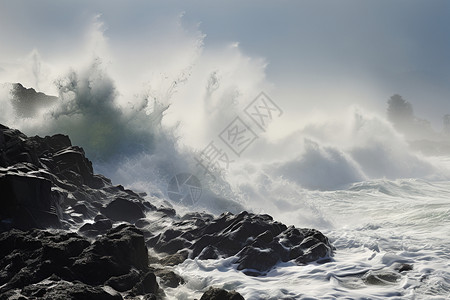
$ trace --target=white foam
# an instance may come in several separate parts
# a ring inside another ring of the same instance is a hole
[[[450,242],[447,234],[450,224],[450,219],[448,199],[450,192],[449,182],[431,183],[421,180],[399,180],[394,182],[388,181],[371,181],[359,184],[359,190],[352,189],[335,192],[312,192],[318,205],[330,215],[334,216],[333,226],[323,230],[331,239],[336,249],[333,263],[300,266],[290,263],[281,263],[266,276],[260,277],[249,277],[236,270],[232,263],[236,258],[203,261],[195,259],[186,261],[174,269],[188,281],[181,289],[167,290],[169,297],[175,299],[183,299],[183,295],[193,294],[198,297],[209,285],[238,290],[247,299],[322,299],[326,298],[381,299],[388,297],[444,299],[450,290],[450,276],[448,265]],[[383,285],[368,285],[363,283],[360,278],[366,271],[393,268],[395,263],[407,263],[413,265],[413,270],[403,274],[401,280],[395,283]],[[420,195],[415,192],[421,189],[427,190]],[[304,221],[299,220],[295,225],[303,225]],[[385,188],[392,191],[388,194],[384,193]],[[362,185],[367,185],[367,189],[362,189]],[[283,221],[283,213],[279,216]]]
[[[405,141],[384,118],[353,107],[340,109],[347,112],[328,118],[317,118],[296,128],[277,126],[278,140],[260,133],[256,148],[250,147],[222,177],[217,174],[216,181],[199,169],[194,159],[195,153],[217,136],[233,117],[242,112],[236,102],[251,100],[265,85],[265,60],[248,58],[236,46],[219,51],[203,51],[203,35],[198,30],[185,36],[177,23],[175,36],[182,40],[182,46],[159,51],[157,62],[150,64],[144,61],[145,53],[132,61],[125,76],[109,70],[102,60],[114,59],[99,23],[94,23],[91,44],[98,40],[105,56],[83,59],[90,64],[71,66],[75,70],[66,72],[71,63],[69,57],[64,67],[53,68],[53,72],[67,70],[42,83],[45,87],[58,78],[55,88],[61,98],[58,104],[34,118],[18,119],[12,110],[7,84],[0,92],[0,122],[30,134],[68,133],[74,144],[83,146],[94,163],[95,170],[130,188],[148,193],[148,200],[159,205],[171,200],[167,197],[167,184],[174,175],[183,172],[193,173],[201,180],[204,197],[194,206],[186,207],[173,203],[179,214],[197,209],[215,213],[245,209],[258,213],[267,213],[288,225],[317,228],[329,236],[337,249],[334,262],[321,265],[296,266],[290,263],[281,264],[265,277],[249,277],[236,270],[232,264],[233,258],[206,261],[188,260],[175,268],[188,282],[178,289],[166,289],[171,298],[188,299],[199,296],[210,284],[237,290],[248,299],[323,298],[381,299],[385,297],[431,298],[442,297],[450,292],[449,260],[450,238],[449,209],[450,185],[444,181],[450,178],[450,158],[429,158],[413,152]],[[400,282],[383,286],[369,286],[362,284],[358,277],[361,272],[391,267],[395,262],[411,262],[415,268],[403,276]],[[165,73],[159,68],[178,57]],[[164,127],[164,112],[168,117],[172,128]],[[145,77],[159,70],[160,75]],[[134,83],[134,76],[145,79]],[[118,66],[125,66],[128,61],[121,61]],[[156,65],[156,70],[144,69]]]

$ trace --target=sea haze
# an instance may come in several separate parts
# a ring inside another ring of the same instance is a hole
[[[291,263],[281,263],[264,277],[247,276],[235,268],[233,257],[207,260],[188,259],[173,269],[187,281],[182,287],[164,290],[170,299],[200,298],[205,287],[216,286],[237,290],[246,299],[385,299],[445,299],[450,293],[450,201],[450,121],[449,90],[450,8],[448,2],[436,1],[427,5],[420,1],[408,3],[381,1],[332,3],[325,1],[286,2],[279,6],[267,1],[223,4],[177,2],[172,7],[162,2],[115,4],[99,1],[83,6],[74,2],[56,5],[44,0],[40,5],[23,2],[0,3],[0,123],[30,135],[68,134],[74,145],[81,145],[94,165],[94,170],[137,192],[143,192],[151,203],[174,207],[178,214],[200,210],[216,215],[227,211],[238,213],[243,211],[268,214],[287,225],[316,228],[329,237],[336,250],[331,262],[301,266]],[[170,182],[180,174],[190,174],[198,180],[201,193],[191,202],[175,201],[170,195]],[[236,124],[244,125],[247,134],[237,144],[230,141]],[[205,167],[205,160],[199,161],[208,149],[218,150],[215,162]],[[397,272],[400,264],[412,265],[411,271]],[[252,112],[259,102],[260,115]]]

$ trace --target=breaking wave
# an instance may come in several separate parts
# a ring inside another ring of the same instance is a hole
[[[447,201],[449,187],[444,181],[450,178],[448,159],[426,157],[411,150],[405,140],[384,118],[355,107],[349,107],[346,113],[332,119],[319,119],[286,130],[275,143],[270,136],[259,135],[258,143],[227,170],[212,170],[215,180],[201,169],[194,159],[201,149],[222,130],[229,118],[237,115],[239,101],[256,96],[265,82],[265,61],[247,57],[233,47],[220,52],[219,57],[228,63],[218,66],[211,63],[213,54],[203,49],[203,39],[196,34],[192,48],[195,54],[168,75],[153,76],[157,79],[130,90],[123,90],[122,77],[108,70],[108,64],[97,56],[87,66],[60,73],[52,80],[58,101],[25,116],[18,114],[14,104],[17,99],[11,83],[0,86],[0,123],[17,128],[29,135],[68,134],[74,144],[82,146],[94,164],[95,170],[109,177],[117,184],[122,184],[139,192],[145,192],[152,201],[174,205],[180,214],[192,210],[204,210],[217,214],[226,211],[238,212],[245,209],[259,213],[268,213],[284,223],[317,228],[330,236],[338,250],[335,262],[323,265],[312,265],[299,271],[298,266],[284,265],[266,278],[257,279],[238,276],[227,259],[203,262],[188,260],[176,270],[189,276],[185,290],[173,291],[172,296],[181,299],[208,285],[220,284],[239,289],[246,298],[261,295],[270,300],[285,297],[334,297],[375,298],[413,294],[438,295],[450,290],[448,273],[445,269],[449,241],[446,237],[449,221]],[[415,260],[417,266],[406,281],[383,288],[361,287],[358,275],[364,270],[390,267],[394,262]],[[191,173],[200,179],[203,190],[201,199],[193,206],[183,206],[170,200],[167,193],[167,184],[178,173]]]

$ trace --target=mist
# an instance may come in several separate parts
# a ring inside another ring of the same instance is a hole
[[[0,133],[0,172],[8,211],[22,223],[32,214],[26,206],[36,200],[56,204],[43,211],[30,207],[45,218],[53,214],[66,233],[45,230],[44,238],[69,236],[84,249],[88,238],[94,244],[68,260],[63,271],[12,274],[21,267],[7,261],[28,252],[17,249],[5,258],[5,283],[0,290],[25,295],[47,292],[86,289],[90,293],[112,294],[126,285],[125,299],[153,286],[170,299],[199,299],[209,286],[235,290],[247,299],[365,298],[408,297],[427,298],[447,295],[450,290],[448,267],[449,240],[450,124],[450,1],[388,0],[222,1],[64,1],[0,0],[0,123],[23,133],[3,127]],[[122,274],[121,265],[114,266],[99,286],[84,281],[84,264],[109,267],[116,260],[128,232],[139,261]],[[19,275],[33,279],[55,273],[43,281],[10,290]],[[4,213],[0,229],[10,228],[17,220]],[[105,257],[102,249],[114,238],[113,255]],[[3,235],[6,244],[12,235],[28,238],[17,230]],[[319,251],[318,261],[305,265],[304,257],[313,257]],[[56,134],[68,135],[74,148],[60,135],[53,138],[37,138]],[[45,187],[44,201],[33,195]],[[143,245],[136,252],[134,237]],[[34,231],[32,239],[37,240],[41,233]],[[146,246],[150,257],[141,256]],[[60,264],[52,259],[50,269]],[[79,275],[83,283],[71,281]],[[100,234],[95,243],[90,236]],[[135,225],[122,225],[122,219]],[[149,258],[151,270],[144,262]]]
[[[226,28],[218,26],[224,21],[217,9],[198,4],[188,8],[180,4],[174,8],[146,4],[101,6],[99,2],[85,9],[73,4],[67,4],[73,13],[69,18],[64,5],[54,6],[55,13],[50,14],[40,6],[21,11],[20,4],[2,4],[2,13],[10,26],[0,28],[0,38],[11,42],[4,44],[0,61],[0,80],[3,84],[1,122],[30,134],[47,135],[61,132],[70,135],[74,143],[81,145],[100,171],[104,171],[116,181],[143,187],[144,183],[126,174],[139,172],[139,160],[144,161],[141,177],[162,183],[176,173],[185,170],[204,176],[193,158],[212,141],[227,149],[219,136],[235,117],[241,117],[255,133],[257,139],[239,157],[230,155],[232,163],[219,173],[230,180],[244,164],[255,164],[277,178],[293,181],[307,189],[327,190],[343,188],[360,181],[379,178],[447,178],[447,174],[425,156],[437,152],[423,151],[424,145],[417,146],[417,140],[443,141],[442,116],[448,109],[448,86],[434,77],[447,78],[443,67],[436,68],[436,56],[431,60],[420,60],[417,55],[429,55],[428,47],[414,48],[423,39],[435,39],[425,34],[443,17],[440,4],[424,11],[424,15],[436,15],[436,23],[421,23],[425,27],[408,34],[404,29],[414,20],[411,16],[423,9],[421,3],[407,9],[400,4],[380,7],[374,4],[358,4],[351,2],[353,10],[347,11],[337,4],[333,15],[325,11],[323,4],[288,4],[283,8],[275,8],[269,3],[260,4],[261,14],[268,17],[290,12],[281,24],[255,22],[259,33],[239,29],[237,25],[248,21],[243,14],[227,10],[230,18],[236,18],[236,23]],[[249,119],[245,119],[245,109],[262,90],[282,109],[283,114],[262,131]],[[17,82],[59,99],[27,115],[17,113],[18,100],[10,91],[10,84]],[[389,98],[395,94],[402,94],[415,110],[414,121],[401,127],[396,116],[389,115]],[[427,120],[428,127],[417,137],[418,120]],[[307,12],[322,12],[324,22],[310,17]],[[14,25],[19,12],[27,17],[26,23]],[[334,33],[330,29],[330,24],[345,17],[347,21],[338,23]],[[362,11],[374,8],[374,16],[363,18]],[[439,42],[439,50],[448,47],[447,38]],[[428,90],[426,108],[421,96]],[[243,11],[252,9],[250,4],[242,4]],[[149,17],[134,19],[144,11]],[[20,33],[31,38],[16,38]],[[375,15],[387,18],[383,23]],[[362,22],[359,30],[353,25]],[[422,84],[413,86],[419,79]],[[383,52],[375,49],[381,45]],[[121,9],[120,18],[115,18]]]

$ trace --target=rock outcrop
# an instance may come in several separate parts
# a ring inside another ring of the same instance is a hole
[[[186,216],[181,222],[176,222],[168,229],[149,240],[148,244],[158,251],[173,255],[178,255],[186,253],[185,258],[214,259],[221,257],[236,256],[237,270],[243,270],[244,274],[257,276],[265,274],[279,262],[284,262],[292,260],[299,264],[304,264],[314,261],[328,262],[332,254],[332,247],[327,238],[320,232],[314,229],[299,229],[292,226],[288,227],[280,222],[274,221],[270,215],[258,215],[250,213],[244,211],[237,215],[225,213],[216,218],[197,214]],[[188,256],[186,249],[190,250]]]
[[[28,297],[41,297],[49,299],[98,299],[123,299],[118,292],[122,292],[131,297],[147,294],[159,295],[159,288],[155,275],[148,265],[148,250],[145,244],[142,232],[131,225],[123,224],[110,230],[103,236],[92,242],[76,233],[61,230],[53,232],[35,229],[27,232],[14,229],[0,234],[0,300],[6,295],[19,294]]]
[[[29,138],[17,130],[0,125],[0,188],[2,196],[0,203],[0,231],[15,228],[21,229],[40,228],[63,228],[67,229],[103,213],[112,220],[133,222],[145,216],[145,212],[157,209],[137,194],[120,186],[114,186],[109,179],[101,175],[94,174],[92,164],[86,157],[83,149],[72,145],[70,140],[67,136],[59,134],[42,138],[37,136]],[[95,227],[100,235],[103,231],[101,225]]]
[[[60,134],[46,137],[28,137],[19,131],[0,125],[0,299],[16,298],[73,299],[130,299],[144,295],[146,299],[156,299],[164,296],[163,287],[175,288],[185,282],[169,268],[188,259],[215,259],[221,257],[235,257],[235,268],[250,276],[264,276],[280,262],[293,261],[300,265],[315,261],[326,262],[331,259],[333,249],[327,238],[317,230],[288,227],[269,216],[242,212],[238,214],[224,213],[217,217],[204,213],[191,213],[181,217],[170,207],[156,207],[138,194],[119,185],[113,185],[109,179],[101,175],[94,174],[92,164],[86,157],[83,149],[72,145],[68,137]],[[239,294],[213,289],[205,293],[203,299],[244,299]],[[158,258],[148,256],[148,247],[159,253]],[[149,267],[150,261],[160,267]],[[150,214],[155,218],[145,218]],[[165,222],[152,221],[157,219]]]
[[[200,299],[201,300],[244,300],[244,299],[240,294],[235,291],[233,291],[229,292],[223,289],[215,288],[212,287],[204,293]]]

